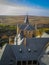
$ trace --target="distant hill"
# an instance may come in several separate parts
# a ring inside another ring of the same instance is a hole
[[[16,25],[17,23],[22,24],[20,23],[24,23],[25,16],[0,16],[0,24],[12,25]],[[49,17],[37,16],[28,16],[29,20],[30,23],[33,24],[49,24]]]

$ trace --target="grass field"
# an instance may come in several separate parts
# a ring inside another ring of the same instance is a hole
[[[20,23],[24,23],[25,16],[0,16],[0,24],[12,25],[16,25],[17,23],[22,24]],[[37,16],[28,16],[29,22],[32,24],[49,24],[49,17]]]

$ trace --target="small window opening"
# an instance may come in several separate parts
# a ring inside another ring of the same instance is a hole
[[[21,65],[21,61],[17,61],[17,65]]]
[[[32,65],[32,61],[28,61],[28,65]]]
[[[37,65],[37,61],[35,60],[34,59],[33,64],[36,64]]]
[[[22,65],[26,65],[26,61],[22,61]]]
[[[31,49],[29,47],[28,52],[31,52]]]
[[[21,48],[19,49],[20,53],[22,53],[22,49]]]

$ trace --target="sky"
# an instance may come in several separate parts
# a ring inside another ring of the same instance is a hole
[[[26,14],[30,15],[34,16],[32,15],[37,16],[48,16],[49,18],[49,0],[0,0],[0,15],[10,15],[14,16],[19,15],[26,15]]]

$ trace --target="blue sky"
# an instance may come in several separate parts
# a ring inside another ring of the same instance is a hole
[[[26,15],[27,12],[29,14],[27,15],[38,16],[48,16],[49,18],[49,0],[0,0],[0,15],[13,15],[11,16],[15,15],[13,16],[20,15]]]
[[[35,6],[39,6],[43,8],[48,8],[49,10],[49,0],[8,0],[9,2],[19,5],[30,6],[31,7],[35,5]]]

